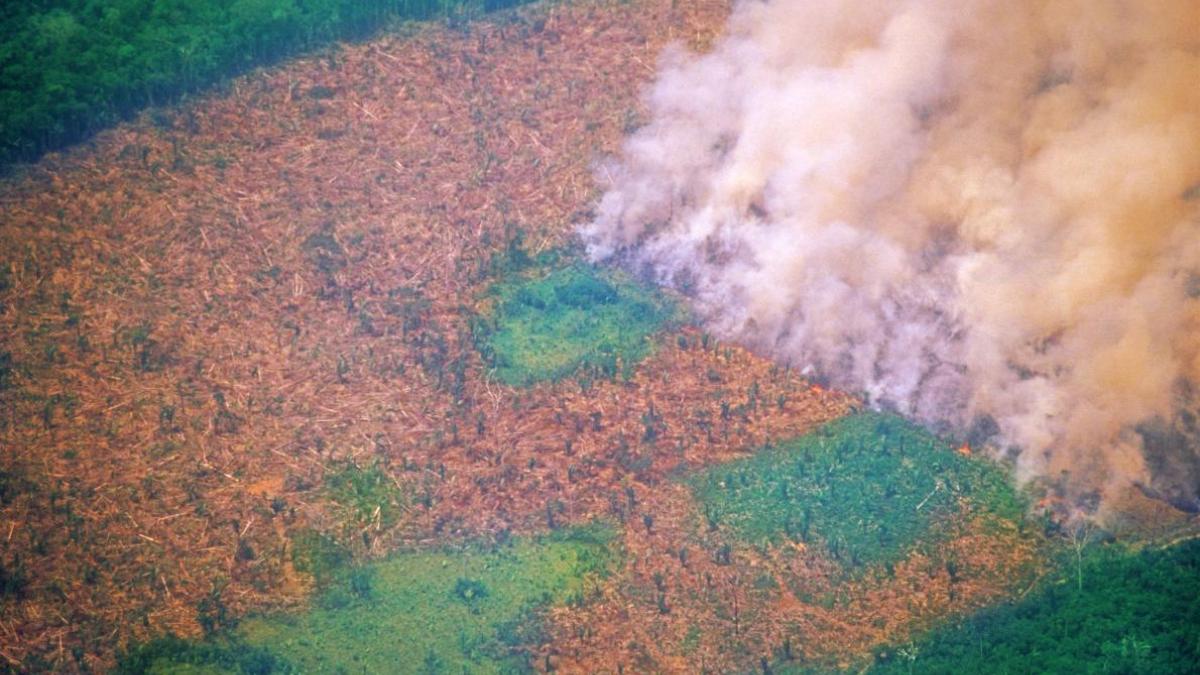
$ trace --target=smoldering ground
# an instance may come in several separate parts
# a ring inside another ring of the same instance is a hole
[[[1135,484],[1195,510],[1200,477],[1194,388],[1200,381],[1200,6],[1189,0],[771,0],[737,4],[724,36],[708,54],[667,51],[648,97],[649,122],[627,140],[621,155],[597,170],[606,188],[593,221],[580,227],[592,257],[617,261],[687,293],[709,327],[887,407],[1012,453],[1021,479],[1046,476],[1081,492],[1105,492]]]

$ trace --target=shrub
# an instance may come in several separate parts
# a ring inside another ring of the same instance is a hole
[[[359,529],[372,525],[382,528],[389,528],[397,522],[407,506],[406,496],[385,469],[376,463],[363,468],[347,462],[326,475],[324,481],[326,492],[330,499],[342,507],[355,527]]]
[[[251,646],[239,641],[212,642],[190,641],[169,634],[148,642],[136,645],[118,656],[118,661],[115,671],[116,675],[143,675],[187,672],[202,673],[208,672],[235,673],[243,675],[265,675],[296,672],[286,662],[266,649]]]
[[[295,570],[311,575],[318,584],[324,584],[331,580],[336,572],[350,560],[349,552],[333,539],[315,530],[305,529],[292,535],[292,559]]]

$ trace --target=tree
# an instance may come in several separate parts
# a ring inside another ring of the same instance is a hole
[[[1082,568],[1084,551],[1091,542],[1095,533],[1095,525],[1089,520],[1081,520],[1069,530],[1069,541],[1075,556],[1075,560],[1077,583],[1077,589],[1082,591]]]

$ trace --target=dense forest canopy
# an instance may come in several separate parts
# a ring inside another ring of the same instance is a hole
[[[171,101],[250,68],[336,40],[360,37],[392,20],[466,15],[520,4],[523,0],[37,0],[4,4],[0,11],[0,144],[0,168],[75,142],[148,106]]]
[[[1192,540],[1174,547],[1127,552],[1119,546],[1093,546],[1077,564],[1063,564],[1058,576],[1021,601],[1002,604],[937,630],[920,642],[897,649],[882,651],[873,672],[970,673],[1177,673],[1194,672],[1200,649],[1200,540]]]

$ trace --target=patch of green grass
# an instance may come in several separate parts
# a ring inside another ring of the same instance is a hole
[[[541,612],[551,605],[582,602],[616,562],[615,532],[607,525],[597,524],[560,530],[539,538],[517,538],[497,548],[470,546],[460,550],[417,551],[399,554],[377,563],[341,570],[337,582],[322,592],[310,612],[243,619],[235,632],[210,642],[156,645],[155,641],[123,659],[121,673],[195,672],[204,673],[297,672],[306,673],[389,672],[505,673],[530,671],[526,649],[544,640]],[[269,670],[252,670],[232,658],[244,653],[271,658]],[[209,670],[178,670],[179,665]]]
[[[651,344],[648,338],[679,313],[673,304],[618,272],[604,271],[581,265],[573,265],[496,285],[492,290],[494,305],[490,320],[476,326],[477,341],[484,355],[494,366],[499,379],[507,384],[522,385],[565,377],[584,367],[601,376],[614,377],[620,366],[629,368],[649,353]]]
[[[327,496],[345,510],[350,520],[358,527],[374,525],[384,528],[393,526],[407,507],[406,495],[385,469],[374,463],[364,468],[351,463],[347,463],[325,476],[324,483]]]
[[[1084,561],[1082,585],[1076,585],[1074,564],[1063,568],[1059,576],[1019,602],[1002,604],[936,630],[920,642],[879,652],[872,673],[1195,673],[1200,653],[1200,539],[1169,548],[1132,553],[1117,545],[1093,546]]]
[[[840,419],[802,437],[760,451],[750,458],[712,467],[687,480],[703,507],[709,526],[727,525],[740,537],[754,544],[773,544],[787,540],[823,543],[833,557],[849,568],[900,560],[916,543],[935,541],[938,524],[958,516],[985,515],[1019,522],[1027,507],[1003,468],[987,460],[958,454],[950,445],[917,426],[895,416],[867,413]]]
[[[530,629],[511,625],[516,618],[528,617],[532,607],[569,602],[583,597],[586,589],[607,571],[614,557],[611,546],[615,534],[605,527],[595,526],[564,531],[539,539],[518,539],[496,550],[476,549],[405,553],[372,566],[368,590],[353,588],[353,580],[326,592],[317,609],[304,614],[247,620],[238,631],[248,643],[285,655],[303,673],[337,672],[341,667],[366,672],[416,672],[429,663],[438,663],[444,672],[505,672],[523,669],[524,662],[514,641]]]

